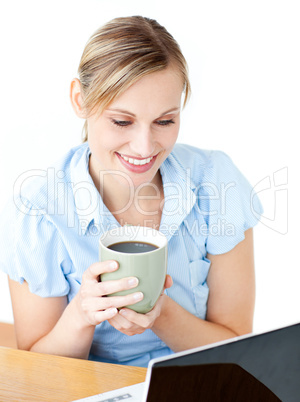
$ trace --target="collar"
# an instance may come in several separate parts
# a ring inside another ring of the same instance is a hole
[[[98,225],[98,229],[102,232],[108,230],[109,226],[112,222],[116,223],[117,222],[105,205],[89,173],[89,159],[91,152],[87,143],[81,146],[82,152],[75,154],[71,162],[71,171],[72,189],[75,207],[79,222],[81,235],[86,233],[91,222],[93,222]]]
[[[190,212],[195,204],[196,200],[195,190],[197,188],[191,176],[191,168],[185,168],[176,157],[176,152],[172,152],[164,162],[161,167],[160,170],[162,176],[164,192],[164,205],[161,223],[160,230],[167,237],[168,241],[178,229],[181,224]]]

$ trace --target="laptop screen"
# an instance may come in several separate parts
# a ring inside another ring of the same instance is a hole
[[[224,401],[240,400],[247,401],[275,401],[296,402],[300,401],[300,324],[295,324],[287,327],[261,334],[247,337],[212,347],[200,348],[176,354],[167,358],[156,359],[153,363],[150,384],[147,401],[158,400],[162,402],[176,400],[201,401],[201,400]],[[168,399],[164,399],[164,394],[168,395]]]

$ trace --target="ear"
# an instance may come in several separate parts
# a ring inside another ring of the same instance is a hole
[[[76,78],[74,78],[71,83],[70,88],[70,98],[72,106],[77,116],[81,118],[85,118],[87,116],[86,115],[83,109],[83,103],[81,91],[81,86],[80,81]]]

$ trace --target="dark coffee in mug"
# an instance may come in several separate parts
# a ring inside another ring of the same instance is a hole
[[[107,248],[112,250],[115,251],[123,253],[143,253],[152,251],[158,248],[158,247],[150,243],[143,242],[125,241],[121,242],[115,243],[107,247]]]

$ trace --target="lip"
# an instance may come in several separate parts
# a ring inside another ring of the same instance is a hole
[[[134,165],[124,160],[118,152],[115,152],[115,153],[124,167],[131,172],[136,173],[142,173],[146,172],[151,169],[155,162],[158,155],[158,154],[154,156],[153,157],[150,162],[144,165]],[[148,158],[139,158],[135,157],[134,159],[141,160],[146,159]],[[124,154],[124,156],[132,158],[132,156],[128,156]]]
[[[123,154],[116,153],[119,155],[120,155],[130,158],[138,160],[142,160],[154,157],[154,155],[146,156],[148,157],[142,157],[144,158],[134,156],[134,158],[132,155],[128,155],[121,153]],[[157,156],[156,154],[155,156]]]

